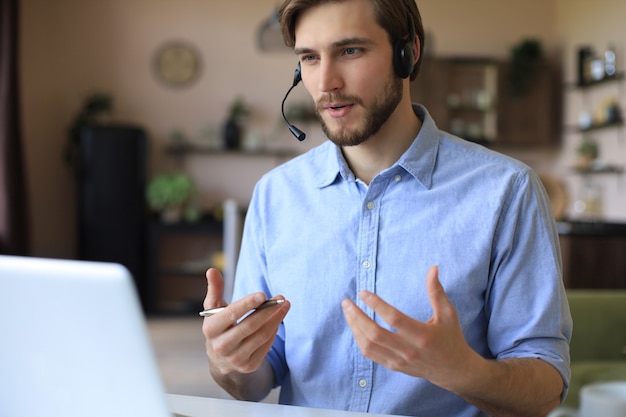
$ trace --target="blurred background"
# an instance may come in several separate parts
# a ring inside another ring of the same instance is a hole
[[[18,7],[17,60],[20,142],[24,166],[24,195],[23,218],[27,226],[27,255],[83,259],[81,246],[85,246],[81,209],[84,181],[78,166],[82,163],[76,129],[85,125],[130,126],[139,129],[143,140],[137,150],[142,174],[140,195],[159,174],[180,173],[192,181],[194,193],[185,218],[174,230],[154,215],[161,210],[151,204],[147,224],[140,230],[146,245],[142,280],[156,280],[156,271],[169,265],[154,266],[155,256],[182,249],[185,267],[196,272],[211,264],[223,265],[223,203],[228,200],[244,212],[256,180],[271,168],[323,141],[318,125],[311,117],[311,103],[302,85],[295,89],[285,104],[288,115],[309,136],[302,144],[294,139],[281,121],[280,102],[291,83],[297,58],[283,44],[274,21],[278,0],[98,0],[9,0]],[[482,0],[422,0],[418,1],[427,35],[423,76],[413,85],[414,100],[426,103],[440,127],[523,160],[541,173],[550,194],[568,259],[580,251],[591,257],[590,271],[601,254],[589,255],[598,241],[578,243],[581,237],[601,234],[610,253],[608,269],[619,274],[618,285],[626,285],[621,273],[624,244],[623,225],[626,221],[626,197],[623,168],[626,158],[621,112],[625,98],[623,83],[626,4],[617,0],[538,0],[516,1]],[[516,100],[510,92],[512,73],[532,73],[528,95]],[[228,142],[226,132],[228,122],[236,121],[237,143]],[[120,157],[100,163],[114,171],[121,169]],[[539,49],[536,71],[527,70],[527,61]],[[606,73],[607,53],[613,52],[614,73]],[[583,163],[581,157],[584,148],[591,148],[592,158]],[[162,242],[163,234],[179,233],[173,240]],[[104,187],[91,186],[91,191],[104,196]],[[480,110],[479,117],[467,115]]]

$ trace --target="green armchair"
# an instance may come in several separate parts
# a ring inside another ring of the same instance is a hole
[[[569,392],[563,405],[578,408],[580,388],[584,385],[595,382],[618,380],[626,380],[626,290],[598,290],[568,289],[567,294],[574,325],[570,348],[572,377]]]

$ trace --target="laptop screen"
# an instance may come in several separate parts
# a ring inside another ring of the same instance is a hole
[[[145,325],[145,321],[130,273],[119,264],[0,255],[0,381],[0,416],[23,417],[41,416],[54,417],[114,416],[118,417],[169,416],[164,395],[163,386]]]

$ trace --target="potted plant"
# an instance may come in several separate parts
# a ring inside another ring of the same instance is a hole
[[[70,128],[68,138],[63,155],[65,163],[74,170],[75,174],[78,175],[78,164],[79,154],[80,134],[83,127],[100,122],[104,118],[112,114],[113,100],[111,95],[104,93],[95,93],[87,97],[81,110],[74,119]]]
[[[585,138],[581,144],[577,149],[578,158],[579,160],[578,165],[580,169],[589,170],[592,166],[594,161],[598,158],[599,154],[599,147],[596,141],[590,138]]]
[[[509,76],[510,91],[513,97],[522,97],[530,88],[532,80],[539,70],[539,66],[543,58],[543,49],[540,41],[536,39],[525,39],[511,49],[511,68]]]
[[[159,212],[163,221],[170,223],[180,221],[189,205],[192,197],[195,191],[195,186],[192,179],[187,175],[183,173],[166,173],[155,176],[149,183],[146,192],[146,198],[151,209]]]

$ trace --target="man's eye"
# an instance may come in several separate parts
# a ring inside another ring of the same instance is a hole
[[[346,48],[345,50],[345,54],[348,55],[353,55],[358,53],[359,52],[359,48]]]

